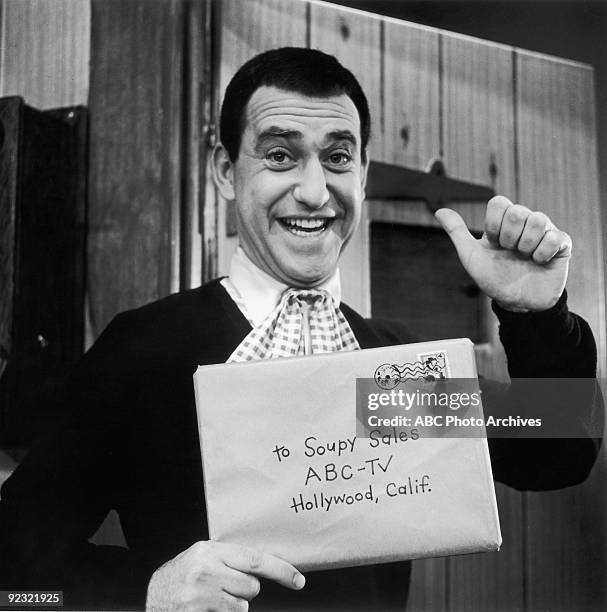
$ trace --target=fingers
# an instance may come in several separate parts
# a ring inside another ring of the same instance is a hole
[[[225,564],[232,569],[259,577],[272,580],[290,589],[299,590],[305,585],[305,578],[297,569],[287,562],[272,555],[253,550],[246,547],[234,544],[223,544],[222,549],[222,557]]]
[[[257,552],[242,546],[211,541],[199,541],[172,559],[168,561],[155,571],[148,586],[146,608],[150,610],[210,610],[234,612],[247,612],[248,602],[256,597],[260,591],[260,577],[265,577],[276,581],[290,588],[302,588],[305,582],[303,576],[291,565],[271,555]]]
[[[446,208],[436,210],[435,217],[440,224],[447,233],[455,246],[462,261],[466,261],[468,252],[474,245],[476,241],[468,229],[463,219],[456,211]]]
[[[225,566],[225,572],[222,577],[223,590],[233,596],[249,601],[253,599],[259,595],[261,587],[259,578],[253,575],[242,572]]]
[[[567,233],[554,229],[545,233],[538,246],[533,253],[532,258],[537,264],[546,264],[558,255],[570,254],[572,244],[571,239]]]
[[[525,222],[531,211],[523,206],[517,205],[510,205],[504,212],[498,240],[500,246],[507,249],[515,249],[525,228]]]
[[[435,217],[448,234],[452,235],[461,233],[465,235],[469,233],[466,225],[460,214],[450,208],[441,208],[435,212]]]
[[[530,256],[534,253],[547,232],[553,228],[552,224],[547,216],[540,212],[532,212],[527,216],[518,244],[518,250],[525,255]]]
[[[508,199],[502,196],[496,196],[488,202],[485,221],[485,233],[490,241],[494,244],[499,244],[499,236],[503,218],[507,209],[513,205]]]
[[[566,233],[558,230],[544,213],[532,211],[526,207],[514,204],[504,196],[496,196],[488,202],[485,223],[485,234],[490,242],[505,249],[517,251],[523,255],[532,258],[538,265],[547,263],[557,256],[568,256],[571,251],[571,239]]]

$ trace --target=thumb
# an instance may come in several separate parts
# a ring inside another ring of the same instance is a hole
[[[466,256],[469,252],[476,244],[476,240],[469,231],[462,217],[454,210],[446,208],[442,208],[435,212],[435,217],[444,230],[446,231],[457,250],[460,259],[466,261]]]

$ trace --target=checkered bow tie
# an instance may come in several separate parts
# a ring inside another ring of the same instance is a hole
[[[228,359],[228,362],[236,362],[342,351],[358,350],[360,347],[346,319],[327,291],[322,289],[309,289],[303,290],[289,289],[283,295],[278,305],[266,319],[249,333]]]

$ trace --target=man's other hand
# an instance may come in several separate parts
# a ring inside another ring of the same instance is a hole
[[[146,609],[152,611],[181,610],[241,612],[248,610],[248,602],[260,593],[260,577],[273,580],[288,588],[297,590],[304,587],[305,577],[290,564],[272,555],[259,552],[239,545],[222,543],[211,541],[199,541],[173,559],[161,566],[153,575],[148,586]]]
[[[503,196],[496,196],[487,203],[484,235],[479,239],[474,239],[458,212],[446,208],[438,210],[435,216],[450,237],[455,246],[463,266],[482,291],[505,309],[519,312],[547,310],[557,302],[565,286],[572,246],[570,236],[556,228],[544,213],[532,211],[524,206],[516,205]]]

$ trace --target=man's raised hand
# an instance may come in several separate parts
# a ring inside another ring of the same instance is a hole
[[[482,291],[505,309],[516,311],[540,311],[548,309],[558,301],[566,283],[572,244],[569,236],[556,228],[544,213],[532,211],[524,206],[516,205],[503,196],[495,196],[487,205],[484,235],[479,239],[474,239],[459,213],[447,208],[438,210],[435,215],[438,221],[448,234],[455,246],[463,266]]]
[[[160,567],[153,575],[148,586],[146,609],[151,611],[186,610],[225,612],[242,612],[248,610],[248,602],[258,595],[260,591],[259,577],[273,580],[288,588],[297,590],[302,588],[306,582],[304,576],[290,564],[272,555],[256,551],[240,545],[205,541],[200,541]]]

